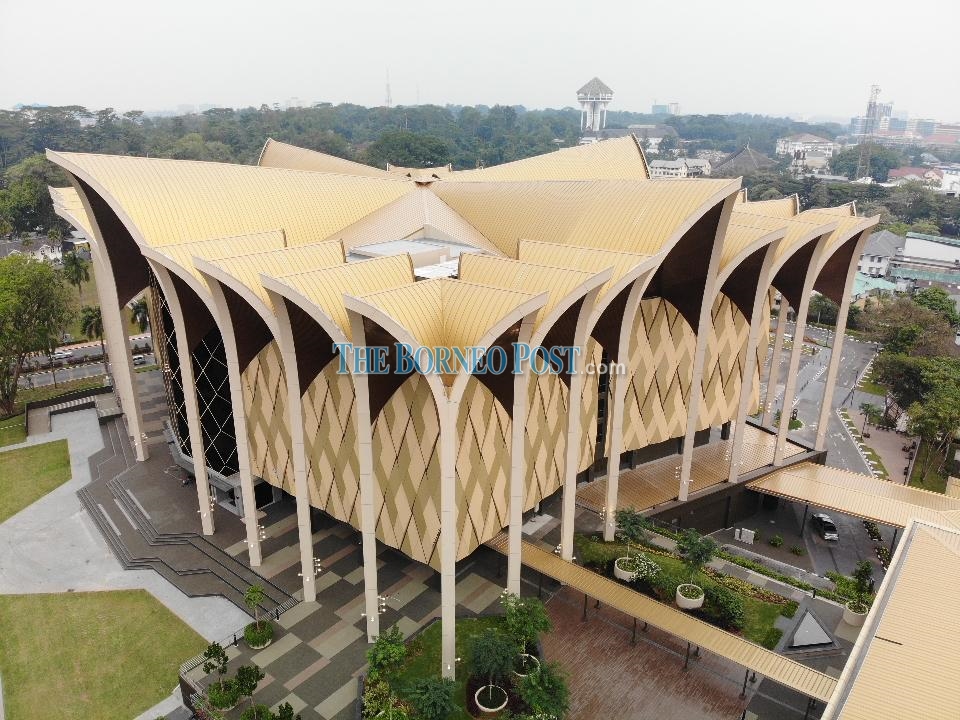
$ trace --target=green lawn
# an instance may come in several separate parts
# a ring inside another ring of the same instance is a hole
[[[66,439],[0,452],[0,523],[31,504],[71,478],[70,458]]]
[[[437,621],[408,644],[408,657],[398,678],[390,682],[402,698],[404,688],[410,685],[415,679],[438,675],[441,664],[441,624]],[[502,622],[502,616],[458,619],[456,625],[456,656],[461,658],[456,671],[456,689],[454,694],[457,710],[449,716],[449,720],[471,720],[465,708],[466,682],[472,671],[472,659],[471,648],[474,637],[489,628],[498,627]]]
[[[887,393],[887,387],[877,382],[874,376],[873,370],[871,367],[871,371],[864,377],[859,386],[859,390],[865,393],[876,395],[881,397],[885,397]]]
[[[940,453],[935,453],[935,449],[931,447],[929,443],[921,442],[913,467],[913,472],[910,479],[909,486],[940,493],[945,493],[948,472],[941,474],[936,472],[944,456]],[[923,469],[927,462],[928,455],[932,452],[936,454],[930,463],[930,467],[926,475],[926,480],[923,479]],[[951,444],[951,452],[956,446]]]
[[[0,637],[4,638],[0,661],[7,718],[42,718],[78,719],[135,717],[168,696],[177,684],[179,663],[205,649],[206,642],[145,590],[128,591],[0,596]]]
[[[51,384],[33,388],[20,389],[17,393],[14,413],[23,414],[25,403],[51,399],[71,392],[99,387],[103,387],[103,375],[66,381],[58,381],[57,386]],[[3,424],[12,417],[2,420]]]
[[[25,419],[23,413],[0,421],[0,447],[19,443],[26,439]]]

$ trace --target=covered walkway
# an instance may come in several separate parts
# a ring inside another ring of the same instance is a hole
[[[658,628],[693,645],[716,654],[819,701],[829,702],[837,681],[831,677],[700,620],[684,612],[645,596],[599,574],[567,561],[525,540],[522,546],[522,560],[523,564],[626,614]],[[501,533],[487,544],[499,552],[507,555],[508,539],[506,533]]]
[[[679,489],[678,468],[681,462],[681,455],[677,454],[646,463],[634,469],[620,471],[617,509],[631,507],[642,511],[677,499]],[[691,495],[724,482],[728,479],[732,441],[724,440],[694,448],[690,490]],[[772,464],[776,436],[747,423],[744,429],[743,454],[739,476]],[[577,504],[596,513],[606,506],[607,481],[603,477],[577,491]],[[807,452],[803,446],[787,441],[785,459]]]
[[[778,470],[748,484],[749,488],[758,492],[834,511],[899,528],[905,527],[911,519],[936,524],[960,524],[960,499],[891,482],[828,466],[806,462]]]

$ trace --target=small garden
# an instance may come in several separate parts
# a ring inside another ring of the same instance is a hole
[[[240,720],[299,720],[300,716],[295,714],[289,703],[283,703],[275,713],[268,706],[254,702],[254,694],[260,682],[266,676],[256,664],[238,666],[229,678],[229,657],[220,643],[211,643],[203,653],[203,671],[209,675],[216,674],[216,679],[210,683],[198,702],[195,713],[199,720],[223,720],[225,713],[241,705],[245,705]],[[246,626],[243,634],[244,640],[251,650],[261,650],[272,644],[275,628],[271,620],[261,617],[261,610],[266,597],[264,588],[260,585],[251,585],[244,594],[244,602],[254,617],[254,621]]]
[[[577,554],[582,564],[593,569],[661,602],[673,604],[718,627],[740,635],[770,650],[779,642],[782,632],[774,625],[779,616],[792,617],[797,610],[797,603],[773,592],[708,567],[708,563],[719,552],[715,542],[691,529],[676,534],[677,552],[672,553],[651,543],[648,533],[652,530],[648,520],[634,509],[622,509],[616,515],[619,530],[616,542],[604,542],[601,538],[578,536],[577,541]]]
[[[59,440],[47,443],[38,444],[0,452],[0,523],[32,504],[71,478],[72,474],[67,440]]]
[[[458,619],[456,633],[456,680],[439,677],[438,670],[441,665],[441,625],[436,621],[406,643],[397,627],[381,635],[367,653],[369,668],[363,699],[363,717],[399,720],[466,720],[472,717],[496,717],[517,720],[559,720],[565,716],[569,705],[569,693],[565,675],[557,663],[546,662],[539,652],[539,636],[553,628],[542,602],[505,593],[501,598],[505,612],[503,616]]]

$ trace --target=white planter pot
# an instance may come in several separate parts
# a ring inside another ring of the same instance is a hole
[[[526,659],[529,663],[531,660],[535,667],[533,670],[534,672],[540,670],[540,664],[539,660],[536,656],[525,653],[521,653],[518,657]],[[525,677],[530,673],[522,673],[514,670],[514,674],[519,677]]]
[[[479,709],[484,713],[491,714],[496,713],[504,709],[507,705],[509,701],[509,697],[504,689],[495,685],[487,685],[479,688],[475,693],[475,701]],[[493,699],[496,700],[502,694],[504,699],[498,706],[492,707],[487,707],[484,703],[487,699],[489,690],[492,686],[498,692],[493,694]],[[485,701],[480,701],[482,696]]]
[[[621,561],[629,561],[633,559],[626,557],[620,557],[615,560],[614,567],[614,576],[622,581],[631,582],[635,580],[638,574],[636,571],[632,571],[621,569],[620,565]]]
[[[260,650],[264,649],[269,646],[272,642],[272,638],[261,645],[253,645],[248,643],[249,648],[253,650]]]
[[[860,614],[853,611],[849,608],[849,603],[844,606],[842,619],[846,623],[855,627],[861,627],[866,619],[867,613]]]
[[[702,588],[691,583],[684,583],[677,587],[675,599],[677,606],[683,609],[696,609],[702,607],[705,597]],[[699,588],[701,592],[701,596],[696,599],[690,599],[681,594],[680,588],[685,587],[692,587],[690,586]]]

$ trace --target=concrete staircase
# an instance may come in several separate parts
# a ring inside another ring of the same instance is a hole
[[[135,464],[121,420],[109,420],[103,427],[105,449],[90,458],[92,482],[77,492],[80,502],[89,514],[124,569],[150,569],[159,573],[188,596],[223,596],[245,611],[243,596],[249,585],[258,584],[264,588],[266,599],[261,608],[268,613],[281,612],[296,604],[296,599],[197,533],[160,533],[124,483],[124,476]]]

